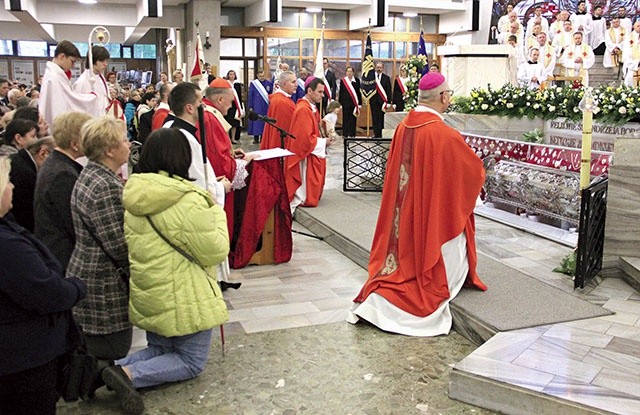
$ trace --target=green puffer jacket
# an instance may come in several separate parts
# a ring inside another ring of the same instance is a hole
[[[215,277],[214,266],[222,262],[229,253],[229,240],[225,214],[222,208],[214,204],[208,193],[186,180],[169,177],[165,172],[158,173],[133,174],[124,187],[123,202],[125,209],[125,237],[128,245],[131,277],[130,282],[129,316],[132,323],[139,328],[168,337],[187,335],[212,328],[225,322],[228,318],[228,312]],[[174,244],[189,254],[207,269],[209,276],[203,269],[180,254],[159,236],[145,217],[150,217],[156,227]]]

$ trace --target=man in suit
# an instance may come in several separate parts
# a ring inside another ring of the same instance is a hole
[[[385,111],[391,104],[391,86],[390,77],[384,73],[384,66],[382,62],[377,62],[375,68],[376,93],[370,98],[370,106],[373,122],[373,126],[374,138],[382,138],[382,130],[384,126],[384,117]]]
[[[321,105],[321,119],[326,113],[326,109],[330,100],[336,100],[339,98],[336,96],[337,92],[337,80],[334,72],[330,68],[328,59],[324,57],[323,62],[323,68],[326,80],[329,85],[329,90],[325,90]]]
[[[342,107],[342,132],[344,137],[356,137],[356,130],[357,118],[360,113],[360,107],[362,103],[360,80],[354,76],[354,71],[352,67],[348,66],[346,69],[346,75],[343,79],[342,77],[339,88],[338,99]]]

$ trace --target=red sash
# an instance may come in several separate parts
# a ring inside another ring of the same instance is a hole
[[[345,77],[346,78],[342,78],[342,82],[344,86],[348,92],[354,104],[354,108],[353,113],[356,116],[358,116],[360,112],[357,96],[354,88],[351,82]]]

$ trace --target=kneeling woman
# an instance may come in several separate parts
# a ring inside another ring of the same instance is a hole
[[[136,326],[147,331],[148,347],[118,361],[103,372],[104,382],[118,390],[117,382],[132,382],[133,387],[139,388],[194,378],[202,372],[208,357],[213,327],[218,326],[228,319],[228,313],[215,276],[215,266],[225,259],[229,251],[229,244],[226,217],[222,208],[214,204],[210,194],[189,181],[188,172],[191,161],[191,150],[188,142],[180,131],[172,129],[159,129],[148,137],[138,165],[141,173],[132,175],[124,187],[123,202],[125,209],[125,237],[129,248],[130,270],[130,294],[129,311],[130,321]]]

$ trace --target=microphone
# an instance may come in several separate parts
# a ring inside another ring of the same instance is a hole
[[[271,123],[277,123],[276,119],[275,119],[259,114],[252,110],[249,110],[249,111],[248,115],[250,120],[255,121],[260,120],[264,122]]]

